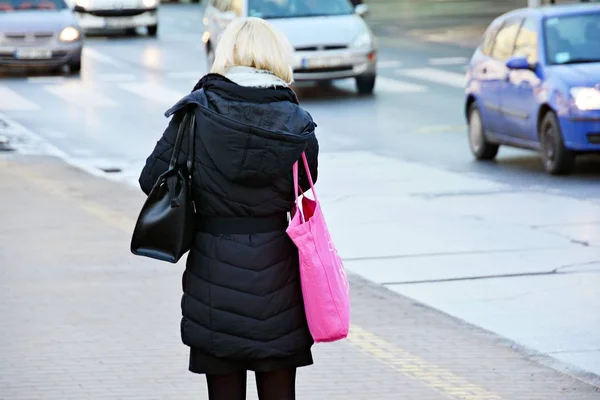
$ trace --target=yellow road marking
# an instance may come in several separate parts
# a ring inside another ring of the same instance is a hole
[[[352,325],[349,336],[347,340],[355,347],[375,357],[402,374],[416,380],[433,389],[453,399],[474,400],[502,400],[501,396],[476,385],[472,384],[462,377],[406,351],[388,342],[376,335],[356,325]]]
[[[358,325],[352,325],[347,342],[358,349],[376,358],[400,373],[418,381],[428,387],[453,399],[472,400],[503,400],[500,396],[476,385],[472,384],[462,377],[406,351],[383,339]],[[94,201],[79,198],[62,182],[55,180],[49,179],[30,168],[19,165],[4,163],[4,169],[18,175],[22,178],[39,186],[51,194],[63,199],[74,202],[80,209],[110,226],[128,233],[132,233],[135,221],[133,217],[113,210]]]

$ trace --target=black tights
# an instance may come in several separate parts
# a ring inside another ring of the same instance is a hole
[[[295,400],[295,388],[296,368],[292,369],[282,370],[267,372],[256,372],[256,382],[259,400]],[[246,400],[246,394],[247,371],[241,371],[225,375],[206,375],[209,395],[209,400]]]

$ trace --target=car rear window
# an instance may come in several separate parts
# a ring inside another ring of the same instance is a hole
[[[544,22],[545,46],[547,59],[547,63],[552,65],[565,64],[571,64],[589,62],[600,62],[600,12],[593,13],[547,18]]]
[[[35,10],[62,10],[68,7],[63,0],[0,0],[0,12],[22,11]]]

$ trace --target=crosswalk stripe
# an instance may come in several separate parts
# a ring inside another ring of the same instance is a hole
[[[395,60],[381,60],[377,62],[377,67],[382,69],[389,68],[398,68],[402,66],[402,62]]]
[[[376,91],[381,91],[395,93],[415,93],[424,92],[428,90],[427,86],[420,85],[386,77],[378,76],[376,80]]]
[[[96,61],[108,64],[117,67],[127,67],[126,64],[114,58],[104,54],[96,50],[89,47],[83,47],[83,57],[92,59]]]
[[[433,82],[459,88],[464,88],[466,85],[466,75],[434,68],[418,68],[414,69],[400,69],[395,71],[396,74]]]
[[[118,85],[123,89],[140,96],[164,105],[173,105],[183,97],[185,96],[185,93],[173,90],[158,84],[150,82],[143,83],[128,83]]]
[[[197,71],[180,71],[178,72],[173,72],[167,73],[167,77],[173,79],[188,79],[195,80],[196,83],[201,77],[203,72]]]
[[[36,104],[12,90],[6,87],[0,85],[0,111],[22,111],[37,110],[41,108]]]
[[[465,57],[444,57],[440,58],[433,58],[429,59],[429,64],[432,65],[436,65],[440,66],[445,65],[463,65],[467,63],[468,59]]]
[[[94,78],[105,82],[117,82],[132,81],[136,79],[136,75],[132,74],[122,73],[114,73],[110,74],[101,74]]]
[[[86,107],[107,107],[118,106],[117,102],[101,94],[94,88],[90,86],[85,86],[78,82],[71,82],[61,85],[46,85],[43,87],[45,91],[54,95],[69,103],[80,105]]]
[[[63,82],[67,79],[63,76],[43,76],[39,77],[28,77],[27,80],[28,83],[38,84],[42,84],[57,83]]]

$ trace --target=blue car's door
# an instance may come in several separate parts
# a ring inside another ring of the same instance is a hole
[[[539,68],[537,64],[539,59],[538,41],[539,35],[539,24],[537,19],[533,17],[527,17],[523,23],[517,36],[512,56],[526,57],[532,69],[509,69],[506,82],[501,92],[501,107],[505,122],[505,133],[516,139],[533,142],[537,142],[536,115],[537,105],[535,92],[540,89],[542,82],[538,75]]]
[[[501,94],[506,84],[507,68],[505,64],[512,52],[516,38],[522,19],[513,17],[505,21],[500,27],[491,44],[489,51],[489,55],[478,64],[476,71],[481,83],[480,100],[480,106],[483,117],[486,130],[490,135],[495,136],[502,135],[505,129],[504,119],[501,108]]]

